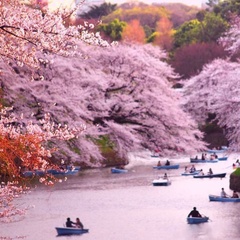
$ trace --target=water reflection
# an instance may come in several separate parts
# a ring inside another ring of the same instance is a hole
[[[0,235],[7,237],[26,236],[25,239],[36,240],[54,239],[56,235],[55,226],[63,226],[67,217],[74,219],[79,216],[85,227],[90,229],[89,233],[81,236],[61,237],[61,239],[107,240],[147,240],[153,240],[157,239],[174,240],[206,239],[210,240],[229,239],[239,239],[240,233],[238,222],[238,213],[240,209],[240,203],[234,203],[209,202],[207,194],[219,194],[222,187],[230,193],[229,186],[230,162],[235,160],[234,156],[225,163],[219,163],[210,166],[217,171],[227,170],[228,174],[224,179],[194,179],[190,176],[181,176],[185,166],[189,162],[188,158],[178,159],[182,168],[175,170],[169,170],[168,174],[172,181],[172,185],[168,187],[152,187],[152,180],[158,175],[164,175],[165,170],[153,170],[152,166],[158,160],[146,159],[143,165],[143,160],[138,164],[131,163],[127,174],[112,175],[109,169],[101,169],[89,170],[81,172],[78,177],[70,177],[67,181],[50,188],[40,187],[17,201],[22,205],[35,205],[35,208],[28,212],[27,216],[21,222],[6,224],[1,224]],[[195,205],[201,213],[210,217],[211,221],[205,224],[193,225],[186,224],[186,216]],[[199,164],[198,166],[207,170],[209,165]]]

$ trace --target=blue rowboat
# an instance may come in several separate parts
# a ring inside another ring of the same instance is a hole
[[[209,160],[211,159],[204,160],[200,159],[190,158],[190,162],[193,163],[217,163],[218,161],[218,159]]]
[[[45,171],[41,170],[35,170],[31,171],[24,171],[23,174],[24,177],[31,177],[40,176],[44,176],[45,175]]]
[[[225,161],[229,158],[227,157],[218,157],[218,160],[221,161]]]
[[[67,166],[66,169],[69,170],[80,170],[82,168],[79,166]]]
[[[193,178],[224,178],[226,175],[226,173],[216,173],[218,174],[213,174],[199,175],[194,175]]]
[[[224,198],[220,196],[213,195],[209,195],[209,200],[211,201],[226,202],[240,202],[240,198],[232,198],[230,197]]]
[[[168,179],[158,178],[160,179],[156,179],[152,181],[153,186],[167,186],[171,184],[171,181]]]
[[[200,170],[197,170],[193,172],[185,172],[180,175],[184,176],[195,175],[199,174]]]
[[[167,165],[157,166],[153,166],[154,169],[168,169],[166,170],[171,169],[178,169],[179,168],[179,164],[174,164],[176,165]]]
[[[188,224],[197,224],[201,223],[208,222],[209,218],[210,217],[203,216],[205,217],[188,217],[187,220]]]
[[[111,168],[111,172],[114,173],[126,173],[129,171],[127,169],[113,168]]]
[[[74,228],[68,227],[56,227],[57,234],[60,235],[77,235],[87,233],[89,232],[89,229]]]
[[[209,149],[208,148],[207,153],[222,153],[226,152],[227,149]]]
[[[80,171],[78,170],[62,170],[51,169],[47,170],[48,175],[49,174],[56,175],[75,175]]]

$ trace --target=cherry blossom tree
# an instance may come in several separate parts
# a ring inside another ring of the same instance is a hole
[[[238,16],[232,16],[231,21],[231,25],[230,29],[226,32],[224,36],[219,39],[219,41],[225,48],[227,50],[233,55],[238,55],[240,51],[240,42],[239,38],[240,34],[240,17]]]
[[[0,1],[0,45],[2,46],[0,49],[0,56],[4,62],[6,59],[7,61],[11,60],[16,61],[19,65],[26,64],[34,68],[39,67],[39,59],[37,55],[40,52],[48,53],[48,52],[61,54],[66,56],[75,52],[76,48],[76,41],[80,40],[90,44],[108,46],[107,42],[102,40],[98,33],[89,32],[89,30],[95,26],[86,24],[83,26],[70,26],[66,27],[66,21],[70,18],[72,13],[67,12],[63,9],[58,11],[52,12],[47,9],[41,10],[29,7],[28,5],[24,4],[24,1],[14,0],[10,0],[6,1]]]
[[[184,96],[185,101],[184,104],[186,108],[199,123],[204,123],[209,113],[216,114],[216,118],[218,125],[225,129],[226,129],[226,136],[230,144],[230,150],[239,151],[240,135],[239,115],[240,93],[240,87],[238,79],[240,72],[240,64],[238,60],[232,63],[231,59],[227,60],[223,60],[217,59],[206,65],[205,66],[200,74],[188,80],[187,84],[185,85]],[[232,56],[238,56],[240,48],[239,39],[240,28],[239,17],[234,17],[232,20],[230,29],[225,34],[225,36],[220,38],[219,41]]]
[[[218,59],[205,66],[200,74],[190,79],[188,83],[185,86],[184,99],[186,100],[185,105],[187,109],[194,117],[198,122],[203,124],[207,118],[209,113],[213,113],[216,114],[216,120],[218,121],[218,125],[226,129],[226,136],[230,143],[230,147],[236,151],[239,151],[240,133],[239,115],[240,93],[240,87],[238,79],[240,72],[240,64],[237,62],[232,62]]]
[[[173,71],[165,61],[166,55],[159,47],[131,45],[121,45],[109,48],[102,48],[83,45],[78,46],[80,56],[85,56],[84,62],[78,55],[66,58],[55,55],[49,56],[48,62],[39,69],[31,82],[27,81],[25,68],[18,68],[19,74],[12,74],[12,70],[5,70],[3,75],[7,77],[4,83],[4,89],[10,105],[14,106],[16,113],[24,112],[25,116],[29,118],[33,117],[38,118],[48,111],[56,123],[63,122],[70,126],[77,127],[79,123],[86,125],[85,131],[79,138],[68,144],[72,146],[67,148],[61,145],[67,155],[71,160],[84,161],[87,165],[91,165],[93,160],[102,160],[102,154],[95,140],[102,136],[108,136],[113,148],[122,157],[126,157],[127,152],[147,148],[151,150],[158,148],[162,155],[194,152],[204,148],[204,144],[200,141],[202,134],[198,131],[195,123],[179,106],[179,94],[172,89],[169,80],[175,77]],[[79,149],[76,153],[68,149]],[[44,79],[37,78],[42,75]],[[27,106],[36,106],[31,108]]]

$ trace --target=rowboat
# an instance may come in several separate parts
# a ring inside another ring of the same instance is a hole
[[[208,159],[204,160],[200,159],[190,158],[190,162],[193,163],[217,163],[218,161],[218,159],[212,159],[214,160]]]
[[[222,153],[226,152],[228,148],[226,146],[222,146],[221,149],[208,149],[207,152],[210,153]]]
[[[89,229],[74,228],[68,227],[56,227],[57,234],[60,235],[77,235],[85,233],[88,233],[89,231]]]
[[[23,174],[24,177],[31,177],[40,176],[44,176],[45,175],[45,171],[41,170],[35,170],[31,171],[24,171]]]
[[[174,164],[176,165],[167,165],[157,166],[153,166],[154,169],[168,169],[166,170],[171,169],[178,169],[179,168],[179,164]]]
[[[129,171],[127,169],[113,168],[111,168],[111,172],[114,173],[126,173]]]
[[[47,170],[48,175],[49,174],[56,175],[75,175],[80,171],[75,169],[73,170],[60,170],[54,169],[51,169]]]
[[[194,175],[193,178],[222,178],[226,176],[226,173],[216,173],[218,174],[213,174],[199,175]]]
[[[225,161],[229,158],[227,157],[218,157],[218,160],[221,161]]]
[[[189,172],[185,172],[180,175],[184,176],[195,175],[199,174],[200,170],[195,170],[197,171]]]
[[[171,184],[171,181],[168,179],[158,178],[160,179],[156,179],[152,181],[153,186],[167,186]]]
[[[240,198],[234,198],[228,197],[224,198],[220,196],[213,195],[209,195],[209,200],[211,201],[226,202],[240,202]]]
[[[208,222],[209,218],[210,217],[203,216],[205,217],[188,217],[187,220],[188,224],[197,224],[201,223]]]

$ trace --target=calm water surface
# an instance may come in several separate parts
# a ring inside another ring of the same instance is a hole
[[[203,169],[206,173],[211,166],[214,173],[227,172],[227,176],[223,179],[195,179],[191,176],[181,176],[185,166],[190,165],[188,156],[176,159],[171,159],[172,164],[180,162],[180,168],[176,170],[168,170],[167,172],[173,183],[167,187],[153,187],[151,183],[158,175],[163,175],[166,170],[154,170],[151,166],[156,165],[157,159],[152,158],[147,155],[131,157],[130,163],[127,167],[130,171],[125,174],[111,174],[109,169],[98,169],[81,171],[79,176],[71,177],[67,181],[48,188],[41,185],[30,193],[18,199],[17,203],[21,206],[33,206],[21,221],[10,223],[1,223],[0,236],[10,239],[18,239],[41,240],[62,239],[73,240],[77,239],[86,240],[154,240],[160,239],[171,240],[190,240],[195,239],[203,240],[240,239],[239,215],[240,209],[240,203],[209,202],[208,194],[219,194],[222,187],[230,194],[233,192],[229,189],[229,175],[232,170],[231,166],[238,156],[232,154],[227,161],[215,163],[195,164],[197,169]],[[64,225],[67,216],[74,220],[77,216],[81,219],[85,227],[89,229],[89,233],[79,236],[57,237],[55,227]],[[186,216],[195,205],[202,214],[209,216],[211,220],[207,223],[196,225],[190,225],[186,223]]]

